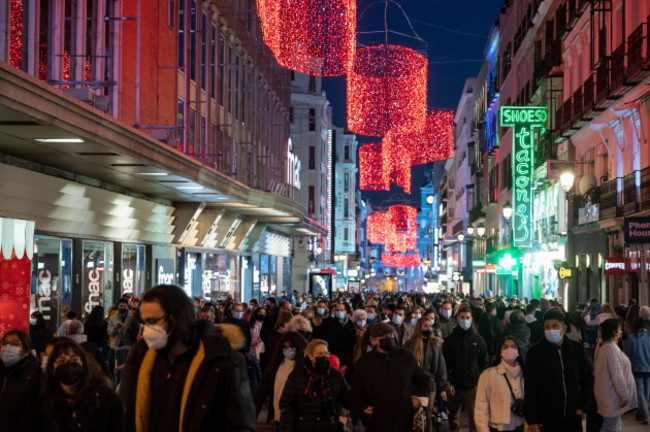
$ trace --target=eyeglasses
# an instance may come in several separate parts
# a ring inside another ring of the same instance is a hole
[[[22,343],[20,341],[16,340],[10,341],[6,340],[2,340],[0,343],[1,346],[7,346],[7,345],[15,347],[22,347]]]

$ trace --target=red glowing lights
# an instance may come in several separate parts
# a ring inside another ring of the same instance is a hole
[[[402,205],[391,206],[387,213],[375,213],[368,217],[367,224],[368,239],[373,243],[379,243],[384,244],[387,251],[392,252],[404,252],[416,248],[417,236],[417,210],[411,207]]]
[[[306,74],[320,76],[339,76],[347,74],[352,65],[356,40],[356,0],[294,0],[290,1],[272,0],[257,0],[258,12],[261,20],[264,39],[280,65]]]
[[[403,268],[414,267],[420,265],[420,253],[404,254],[400,254],[382,253],[381,262],[383,266]]]
[[[382,143],[373,143],[364,145],[359,148],[359,163],[360,189],[365,190],[390,190],[390,165],[388,159],[384,158],[382,151]]]
[[[389,44],[363,47],[357,49],[352,69],[348,75],[347,90],[348,128],[357,133],[370,136],[383,136],[390,130],[404,131],[424,129],[426,121],[426,104],[428,60],[417,52],[403,46]]]
[[[10,25],[10,63],[14,68],[22,69],[23,24],[23,4],[22,0],[11,0]]]

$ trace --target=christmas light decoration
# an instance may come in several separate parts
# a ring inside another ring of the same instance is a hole
[[[390,160],[384,157],[381,143],[373,143],[364,145],[359,148],[359,158],[360,190],[390,190]]]
[[[352,64],[356,40],[356,0],[294,0],[290,1],[272,0],[257,0],[259,14],[262,24],[264,40],[274,54],[279,64],[302,73],[319,76],[339,76],[347,74]]]
[[[392,252],[405,252],[416,248],[417,240],[417,209],[407,206],[400,205],[396,206],[391,206],[386,213],[375,213],[368,217],[367,224],[368,239],[372,243],[384,244],[387,251]]]
[[[417,229],[417,211],[415,208],[405,205],[396,205],[390,207],[389,211],[389,215],[390,219],[394,225],[396,231],[408,231],[412,230]]]
[[[402,268],[415,267],[420,265],[420,253],[404,254],[400,254],[382,253],[381,264],[384,266],[395,267]]]
[[[429,63],[426,58],[415,51],[403,46],[386,44],[358,48],[347,82],[347,94],[348,128],[354,132],[364,135],[375,136],[384,136],[390,129],[401,132],[424,129],[426,122],[427,68]]]
[[[22,68],[22,57],[23,35],[23,4],[22,0],[11,0],[10,25],[10,64],[14,67],[20,69]]]

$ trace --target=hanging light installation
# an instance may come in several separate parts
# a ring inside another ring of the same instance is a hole
[[[405,131],[424,128],[426,121],[427,74],[428,60],[417,52],[404,46],[384,44],[358,48],[356,52],[354,62],[347,81],[347,96],[348,128],[359,134],[373,136],[383,136],[390,130]]]
[[[359,166],[360,190],[390,190],[390,170],[389,159],[385,158],[382,149],[382,143],[374,143],[364,145],[359,148]]]
[[[405,252],[416,248],[417,240],[417,209],[402,204],[397,206],[391,206],[386,213],[375,213],[367,217],[367,225],[368,239],[372,243],[384,244],[387,251],[392,252]]]
[[[420,253],[402,254],[382,253],[381,261],[381,265],[391,267],[406,268],[411,267],[415,267],[420,265]]]
[[[264,39],[280,65],[302,73],[318,76],[339,76],[347,74],[352,65],[356,41],[356,0],[257,0],[259,16],[261,20]]]

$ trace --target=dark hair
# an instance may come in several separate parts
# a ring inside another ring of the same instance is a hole
[[[117,303],[118,306],[122,304],[128,305],[129,304],[129,300],[123,297],[124,298],[120,298]]]
[[[39,311],[33,311],[30,316],[32,316],[36,317],[36,326],[37,326],[41,327],[46,326],[46,322],[44,318],[42,313]]]
[[[544,322],[548,320],[552,320],[554,319],[559,321],[564,324],[566,324],[566,320],[565,315],[561,312],[557,310],[553,309],[549,309],[544,315]]]
[[[528,314],[535,311],[536,310],[536,306],[533,304],[531,303],[527,305],[525,310],[526,314]]]
[[[101,325],[105,322],[104,313],[104,308],[101,306],[95,306],[90,313],[86,319],[86,325]]]
[[[617,332],[620,327],[620,324],[618,320],[614,318],[609,318],[600,324],[601,337],[603,341],[606,341],[616,337]]]
[[[16,329],[12,329],[5,334],[2,339],[4,341],[8,336],[13,335],[17,336],[20,341],[23,348],[23,353],[27,353],[31,354],[32,348],[32,344],[30,336],[25,332],[21,330]]]
[[[60,385],[58,379],[54,377],[54,362],[60,355],[72,352],[81,358],[84,368],[84,372],[76,391],[76,403],[84,409],[93,410],[99,408],[99,399],[97,391],[101,388],[110,386],[108,379],[102,372],[94,358],[86,353],[80,345],[71,339],[67,338],[57,338],[53,343],[53,349],[48,359],[41,381],[41,392],[40,399],[43,405],[45,416],[53,422],[55,417],[68,404],[67,397]]]
[[[526,323],[525,319],[524,314],[520,309],[513,309],[509,317],[509,320],[511,325],[525,325]]]
[[[73,311],[68,311],[66,315],[66,318],[70,320],[75,319],[76,319],[78,315],[77,312]]]
[[[468,313],[471,315],[472,313],[470,307],[465,304],[464,304],[460,306],[456,312],[456,317],[457,317],[462,313]]]
[[[176,341],[180,340],[187,346],[190,344],[192,336],[191,326],[195,319],[194,305],[192,301],[181,288],[175,285],[158,285],[145,293],[141,300],[141,303],[158,303],[162,308],[165,313],[165,317],[168,324],[169,338],[169,347]]]
[[[488,315],[490,313],[497,308],[496,303],[492,302],[486,302],[485,305],[485,311]]]
[[[513,341],[519,352],[519,356],[516,360],[523,369],[524,365],[524,360],[523,360],[521,347],[515,337],[511,335],[504,335],[500,340],[497,347],[496,356],[490,366],[496,366],[500,364],[501,360],[501,353],[502,347],[505,341],[509,340]]]
[[[641,330],[650,331],[650,321],[647,320],[642,317],[638,317],[634,322],[632,334],[636,336]]]
[[[251,314],[249,321],[250,325],[254,325],[258,317],[261,310],[264,310],[266,314],[267,313],[265,309],[261,307],[256,307]]]
[[[267,302],[271,302],[273,305],[277,305],[277,299],[274,297],[268,297],[266,300]]]
[[[283,350],[285,343],[289,343],[291,346],[296,348],[296,352],[295,359],[297,365],[293,368],[297,370],[302,367],[302,362],[304,359],[304,352],[307,345],[307,341],[300,333],[294,332],[286,332],[279,341],[278,347],[275,352],[265,373],[272,373],[274,377],[284,357]]]

